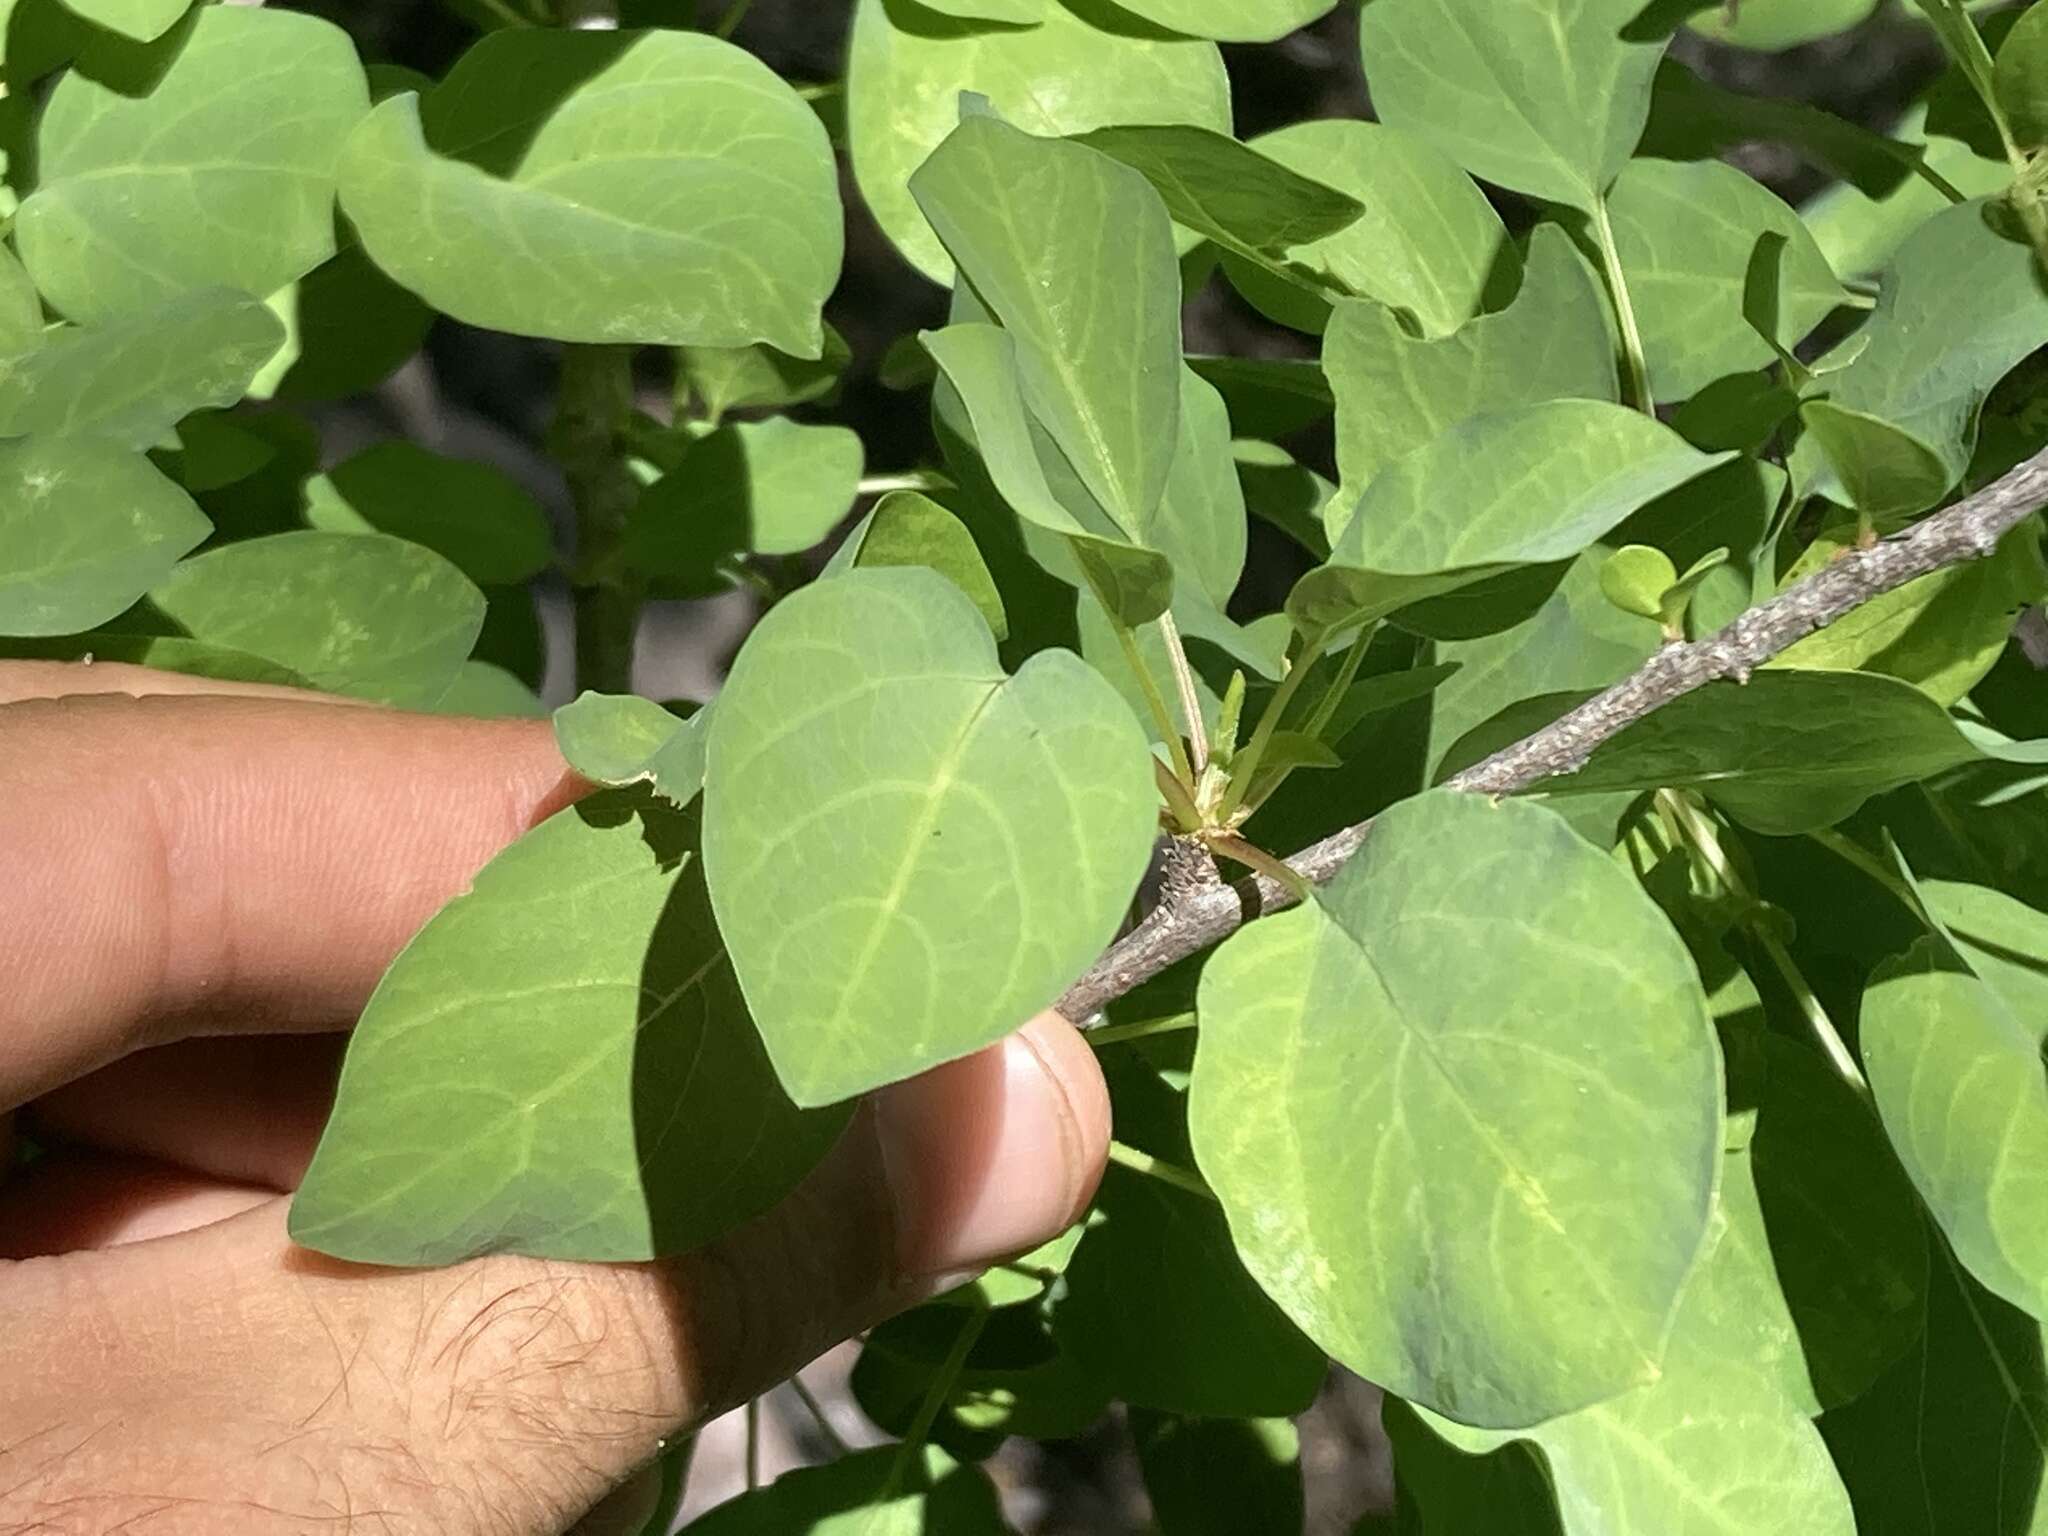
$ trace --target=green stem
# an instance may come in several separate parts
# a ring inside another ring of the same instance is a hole
[[[1819,829],[1807,832],[1809,839],[1850,865],[1882,887],[1917,917],[1932,927],[1932,922],[1918,895],[1899,874],[1852,840],[1834,829]]]
[[[550,440],[566,475],[575,510],[577,547],[573,588],[577,684],[580,689],[611,693],[631,692],[634,644],[644,595],[639,582],[622,565],[623,540],[627,523],[641,490],[626,464],[626,441],[632,418],[632,350],[626,347],[574,345],[564,348],[557,417]]]
[[[1783,943],[1760,924],[1751,929],[1751,936],[1768,957],[1795,998],[1812,1032],[1838,1074],[1867,1099],[1869,1094],[1867,1079],[1816,993]],[[1689,842],[1730,892],[1747,901],[1757,897],[1729,860],[1714,826],[1684,792],[1658,791],[1659,807],[1668,811]]]
[[[1213,833],[1205,840],[1211,851],[1269,878],[1292,892],[1302,902],[1311,898],[1313,887],[1308,880],[1282,860],[1262,850],[1239,835],[1217,835]]]
[[[952,483],[947,477],[934,471],[914,470],[895,474],[881,474],[863,478],[857,485],[857,494],[863,496],[880,495],[899,490],[926,492],[952,489]]]
[[[1355,682],[1370,642],[1374,626],[1369,626],[1357,637],[1332,683],[1303,726],[1304,734],[1320,738],[1329,725],[1343,699]],[[1247,809],[1255,812],[1283,787],[1298,765],[1290,764],[1248,786],[1244,802]]]
[[[513,10],[506,0],[477,0],[478,7],[497,18],[504,26],[518,28],[529,28],[535,25],[532,19]]]
[[[1648,376],[1640,328],[1619,256],[1607,203],[1604,196],[1596,200],[1593,212],[1593,230],[1600,253],[1611,298],[1619,323],[1631,405],[1647,413],[1654,413],[1654,401]]]
[[[885,1504],[896,1496],[911,1459],[922,1450],[940,1411],[951,1394],[969,1355],[982,1333],[988,1318],[987,1307],[976,1305],[971,1311],[929,1387],[916,1416],[902,1442],[881,1491],[871,1502],[876,1505]]]
[[[1210,750],[1200,701],[1191,667],[1187,659],[1176,621],[1169,610],[1161,613],[1157,621],[1178,694],[1187,731],[1193,773],[1198,779],[1208,765]]]
[[[1113,1044],[1196,1028],[1198,1015],[1191,1011],[1152,1019],[1107,1026],[1088,1032],[1084,1037],[1089,1045],[1098,1050]]]
[[[1113,618],[1112,623],[1126,659],[1137,681],[1155,725],[1170,753],[1175,774],[1192,795],[1196,782],[1186,750],[1163,695],[1144,658],[1132,628]]]
[[[735,0],[715,28],[714,35],[722,39],[729,39],[735,33],[751,7],[753,0]]]
[[[1109,1146],[1108,1156],[1110,1161],[1208,1201],[1217,1202],[1217,1196],[1198,1174],[1177,1164],[1159,1158],[1123,1143],[1112,1140]]]
[[[1288,707],[1326,647],[1330,637],[1325,633],[1310,638],[1262,712],[1253,736],[1243,753],[1233,758],[1230,785],[1220,809],[1221,819],[1226,822],[1244,803],[1259,765]]]

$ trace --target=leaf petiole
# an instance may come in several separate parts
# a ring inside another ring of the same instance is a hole
[[[1620,258],[1606,199],[1602,196],[1594,202],[1592,226],[1620,329],[1630,406],[1654,415],[1655,404],[1647,369],[1641,331]]]
[[[1217,1202],[1217,1196],[1198,1174],[1177,1164],[1156,1157],[1124,1143],[1113,1140],[1109,1146],[1109,1161],[1208,1201]]]

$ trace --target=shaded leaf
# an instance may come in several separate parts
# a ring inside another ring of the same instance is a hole
[[[787,1472],[765,1488],[743,1494],[709,1511],[684,1527],[687,1536],[939,1536],[1008,1536],[992,1486],[980,1468],[959,1466],[937,1448],[883,1447],[853,1453],[826,1464]]]
[[[179,20],[189,8],[190,0],[65,0],[66,5],[79,15],[99,26],[142,42],[153,42]]]
[[[447,558],[480,586],[517,584],[545,570],[553,554],[551,530],[541,507],[509,476],[489,465],[440,456],[403,440],[371,446],[308,483],[306,518],[311,527],[339,532],[379,531],[424,545]]]
[[[1721,0],[1704,0],[1699,12],[1688,21],[1692,29],[1711,39],[1746,49],[1780,51],[1844,32],[1864,21],[1875,11],[1882,0],[1742,0],[1738,10],[1730,8]]]
[[[1273,42],[1304,26],[1335,8],[1336,0],[1128,0],[1123,8],[1156,24],[1187,35],[1247,43]]]
[[[1159,1536],[1237,1536],[1254,1531],[1270,1536],[1301,1532],[1305,1517],[1299,1435],[1293,1424],[1283,1419],[1242,1418],[1206,1420],[1165,1416],[1138,1410],[1131,1414],[1131,1429]]]
[[[826,570],[866,567],[922,566],[935,570],[959,587],[975,604],[998,642],[1008,637],[1008,624],[1002,599],[969,530],[951,511],[925,495],[910,491],[896,491],[884,496],[835,554]]]
[[[795,357],[762,344],[740,347],[685,347],[678,350],[678,407],[693,409],[715,422],[728,411],[742,409],[781,409],[832,395],[851,359],[851,349],[837,330],[826,324],[822,357],[814,360]]]

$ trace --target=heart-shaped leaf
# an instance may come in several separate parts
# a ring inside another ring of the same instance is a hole
[[[1340,303],[1328,328],[1323,362],[1337,403],[1337,455],[1343,488],[1324,515],[1333,538],[1341,534],[1359,495],[1383,469],[1473,416],[1568,398],[1617,401],[1619,394],[1605,303],[1597,278],[1562,230],[1545,224],[1534,232],[1521,289],[1507,310],[1474,318],[1450,335],[1433,339],[1410,336],[1392,311],[1377,303]]]
[[[456,567],[426,547],[381,534],[289,533],[228,544],[186,561],[148,593],[154,605],[194,639],[247,653],[290,668],[318,688],[402,705],[431,706],[451,685],[483,626],[485,597]]]
[[[1227,1211],[1240,1255],[1285,1312],[1344,1364],[1406,1397],[1472,1425],[1530,1425],[1655,1380],[1679,1292],[1705,1239],[1722,1146],[1720,1058],[1694,965],[1675,932],[1628,872],[1546,811],[1437,791],[1383,813],[1361,853],[1304,908],[1240,929],[1203,970],[1190,1114],[1195,1156]]]
[[[708,746],[705,852],[714,901],[739,976],[779,1076],[799,1104],[830,1103],[977,1049],[999,1038],[1055,999],[1112,937],[1149,858],[1156,823],[1152,765],[1141,731],[1107,682],[1068,653],[1046,652],[1005,678],[988,628],[967,597],[934,571],[868,568],[802,590],[773,609],[743,648],[716,709]]]
[[[1590,212],[1634,152],[1649,114],[1652,80],[1664,45],[1661,40],[1631,40],[1645,0],[1588,0],[1563,8],[1553,0],[1377,0],[1360,15],[1361,44],[1373,102],[1380,120],[1431,139],[1473,174],[1504,187]]]
[[[819,308],[838,277],[842,248],[841,214],[829,141],[814,112],[766,66],[724,41],[692,32],[561,32],[511,28],[491,33],[467,53],[425,103],[405,94],[379,105],[350,139],[340,168],[341,202],[377,265],[443,313],[488,328],[569,341],[735,346],[762,341],[801,358],[816,358],[824,342]]]
[[[1988,888],[1929,881],[1923,894],[1956,946],[1930,936],[1878,970],[1863,998],[1860,1041],[1873,1094],[1900,1158],[1964,1264],[1991,1291],[2048,1322],[2048,1057],[2048,916]]]
[[[197,409],[234,405],[283,339],[283,327],[266,307],[242,294],[216,289],[181,294],[153,307],[92,324],[56,328],[33,350],[0,360],[0,436],[89,435],[139,449],[158,446],[180,420]]]
[[[1303,577],[1288,598],[1288,614],[1305,633],[1339,631],[1514,570],[1570,560],[1643,506],[1731,457],[1704,454],[1652,418],[1605,402],[1566,400],[1471,419],[1411,454],[1371,481],[1325,566]]]
[[[267,296],[333,255],[335,171],[344,141],[370,105],[363,71],[348,35],[328,22],[283,10],[207,6],[174,41],[168,65],[144,90],[123,90],[74,70],[53,90],[36,131],[41,180],[17,213],[16,234],[21,257],[50,303],[81,323],[158,305],[187,290],[219,286]]]
[[[842,1131],[843,1113],[796,1110],[778,1088],[746,1013],[713,921],[695,848],[698,818],[641,792],[602,795],[559,813],[494,859],[398,956],[354,1029],[332,1116],[290,1212],[294,1240],[343,1258],[383,1264],[442,1265],[494,1250],[584,1260],[638,1260],[690,1250],[768,1209],[796,1186]]]
[[[910,176],[959,123],[962,92],[985,96],[1004,119],[1032,132],[1059,136],[1119,123],[1154,124],[1191,123],[1228,134],[1231,127],[1229,83],[1215,44],[1097,29],[1060,2],[1041,5],[1036,26],[1000,27],[938,12],[913,0],[857,0],[847,72],[847,133],[854,173],[863,198],[888,237],[913,265],[939,282],[950,281],[951,262],[909,194]]]
[[[88,439],[34,438],[0,443],[0,635],[49,636],[74,633],[112,619],[136,602],[212,531],[212,525],[188,496],[138,453]]]

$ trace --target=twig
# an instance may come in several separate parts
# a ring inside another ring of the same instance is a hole
[[[1800,640],[1879,597],[1933,572],[1993,554],[2002,538],[2048,501],[2048,452],[2042,452],[1964,500],[1867,550],[1851,551],[1787,591],[1744,614],[1717,634],[1693,643],[1668,645],[1629,677],[1554,723],[1446,781],[1449,788],[1501,797],[1580,769],[1600,745],[1674,700],[1719,679],[1746,682],[1754,670]],[[1294,905],[1300,898],[1279,881],[1257,876],[1226,884],[1199,886],[1170,895],[1059,1000],[1058,1011],[1078,1023],[1093,1020],[1106,1005],[1181,960],[1222,940],[1250,919]],[[1368,820],[1342,830],[1288,859],[1289,867],[1312,884],[1329,880],[1365,842],[1372,825]]]

